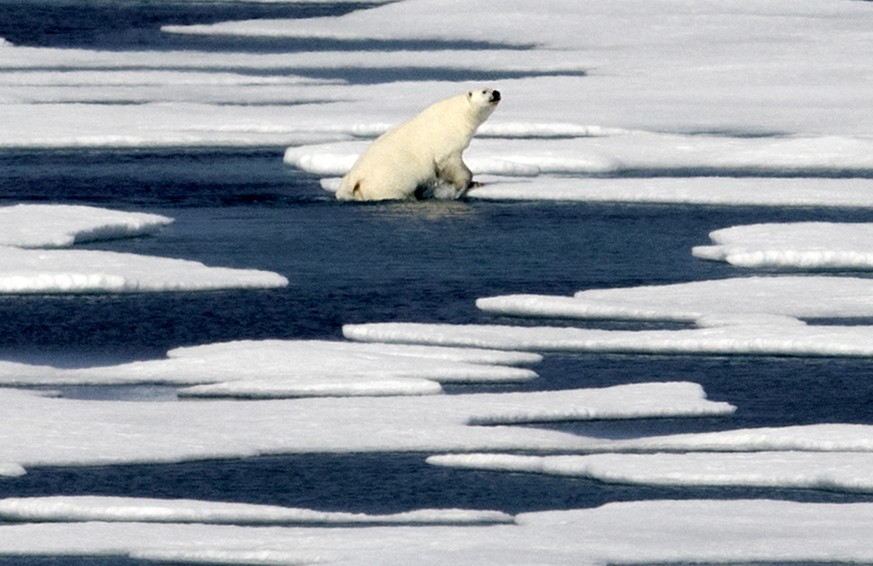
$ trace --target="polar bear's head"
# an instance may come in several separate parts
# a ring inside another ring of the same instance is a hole
[[[501,95],[499,91],[488,88],[469,90],[466,95],[466,100],[473,110],[474,119],[480,124],[486,120],[496,108],[501,99]]]
[[[467,91],[467,100],[475,107],[480,108],[489,108],[493,110],[501,100],[501,95],[499,91],[488,88]]]

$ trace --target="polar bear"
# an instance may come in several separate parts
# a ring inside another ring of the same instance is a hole
[[[423,192],[446,186],[451,189],[454,199],[464,195],[472,184],[472,173],[462,160],[462,153],[468,146],[477,129],[492,113],[501,99],[501,92],[488,88],[481,88],[443,100],[432,105],[413,118],[391,129],[376,139],[359,158],[342,180],[335,197],[341,200],[360,200],[364,201],[414,198]]]

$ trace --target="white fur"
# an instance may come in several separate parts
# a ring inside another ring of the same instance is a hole
[[[339,200],[381,200],[414,198],[418,189],[432,189],[446,185],[453,189],[455,197],[462,196],[471,185],[472,174],[462,160],[462,153],[468,146],[477,129],[491,114],[500,100],[500,93],[491,89],[478,89],[435,103],[408,121],[393,128],[375,140],[361,156],[343,179],[336,195]]]

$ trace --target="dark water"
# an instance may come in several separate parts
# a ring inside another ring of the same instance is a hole
[[[339,338],[342,324],[384,321],[447,322],[507,322],[474,309],[475,298],[512,292],[568,294],[581,289],[678,282],[754,273],[692,258],[691,246],[708,243],[707,232],[728,226],[768,221],[873,221],[873,211],[544,203],[456,202],[357,205],[339,204],[319,188],[316,179],[282,165],[282,148],[220,149],[0,151],[0,205],[28,202],[73,203],[166,214],[177,221],[155,236],[89,245],[93,248],[193,259],[217,266],[248,267],[280,272],[291,280],[288,288],[264,291],[76,296],[0,296],[0,358],[68,365],[84,365],[159,357],[172,347],[239,339],[284,338]],[[595,506],[610,501],[658,498],[763,497],[811,501],[869,501],[871,497],[811,490],[654,488],[610,485],[579,479],[456,470],[427,466],[421,454],[315,455],[158,465],[33,469],[25,477],[0,479],[0,497],[75,494],[208,499],[379,513],[426,507],[465,507],[525,511]],[[557,426],[582,433],[610,437],[824,422],[873,423],[873,361],[860,359],[709,357],[551,354],[535,368],[542,378],[504,390],[534,390],[605,386],[633,382],[687,380],[702,384],[711,398],[735,403],[739,411],[727,418],[578,423]],[[350,6],[180,2],[47,0],[36,2],[0,0],[0,36],[20,45],[114,49],[190,49],[276,51],[304,48],[296,43],[164,36],[159,26],[262,17],[308,17],[348,11]],[[4,557],[1,563],[56,566],[81,563],[139,565],[139,561]],[[433,48],[433,44],[313,42],[305,47],[323,49]],[[69,392],[82,397],[160,397],[160,392],[79,388]],[[354,81],[391,80],[396,74],[362,76],[349,69],[343,78]],[[449,392],[492,391],[494,387],[454,386]]]

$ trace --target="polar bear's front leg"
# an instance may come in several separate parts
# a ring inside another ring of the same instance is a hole
[[[449,155],[446,159],[436,164],[436,174],[438,179],[454,186],[458,192],[462,192],[467,190],[471,184],[472,178],[472,173],[463,161],[460,151]]]

